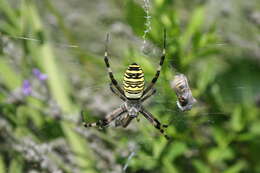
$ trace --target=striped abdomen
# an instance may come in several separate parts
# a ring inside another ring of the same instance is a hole
[[[137,99],[141,98],[142,94],[143,94],[144,86],[144,74],[140,66],[135,63],[134,63],[130,65],[129,66],[124,75],[123,85],[124,89],[125,96],[130,99]]]

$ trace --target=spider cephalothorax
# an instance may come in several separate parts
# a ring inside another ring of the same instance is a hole
[[[163,51],[160,62],[155,75],[151,81],[145,89],[144,83],[145,85],[144,78],[144,74],[141,68],[138,64],[134,63],[129,65],[124,75],[123,86],[123,90],[114,77],[109,63],[107,49],[107,43],[106,46],[104,60],[107,68],[109,76],[111,80],[110,87],[111,91],[123,100],[124,102],[119,108],[115,109],[112,113],[108,114],[105,118],[94,123],[84,123],[84,127],[91,127],[96,126],[102,128],[106,126],[111,122],[116,119],[121,119],[121,125],[126,128],[130,122],[135,118],[137,118],[140,113],[162,133],[168,140],[168,136],[164,132],[164,128],[168,125],[163,125],[148,111],[142,106],[142,103],[156,92],[156,89],[154,89],[154,85],[159,77],[160,73],[165,57],[166,37],[166,33],[164,29],[164,46]],[[108,34],[106,43],[108,42]],[[123,116],[124,113],[127,116]]]
[[[127,111],[127,113],[130,117],[135,118],[139,115],[138,114],[140,111],[142,107],[142,105],[140,104],[143,104],[138,101],[140,100],[129,100],[125,102],[125,107]]]

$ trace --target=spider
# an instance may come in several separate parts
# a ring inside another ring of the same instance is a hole
[[[110,67],[108,56],[108,46],[109,34],[107,34],[104,58],[104,62],[105,62],[109,77],[111,81],[110,86],[111,91],[118,97],[123,100],[123,104],[122,104],[116,109],[109,114],[103,119],[93,123],[88,123],[84,122],[83,124],[86,128],[89,127],[97,127],[102,128],[108,126],[112,121],[121,118],[121,124],[125,129],[133,119],[138,117],[139,113],[140,113],[151,123],[164,135],[166,139],[170,139],[165,133],[164,128],[168,128],[168,125],[163,125],[148,111],[143,107],[142,103],[157,92],[154,86],[156,82],[159,77],[162,66],[164,62],[166,51],[166,31],[164,28],[164,35],[163,50],[159,65],[157,69],[156,73],[149,85],[144,89],[144,74],[141,68],[138,64],[134,63],[129,65],[124,75],[123,84],[123,90],[116,80]],[[123,118],[121,116],[126,113],[128,114]]]

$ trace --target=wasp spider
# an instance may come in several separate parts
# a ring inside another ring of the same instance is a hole
[[[124,75],[123,86],[123,90],[120,86],[114,76],[110,67],[108,56],[107,47],[109,35],[107,35],[105,52],[104,59],[109,76],[111,80],[110,87],[111,91],[125,102],[103,119],[93,123],[88,123],[84,122],[84,127],[98,127],[102,128],[106,126],[111,122],[116,119],[121,118],[120,122],[125,129],[133,119],[138,117],[139,112],[151,123],[168,139],[170,138],[165,134],[164,129],[168,127],[168,125],[163,125],[148,111],[143,107],[142,103],[156,92],[154,86],[156,82],[159,77],[160,73],[165,58],[166,50],[165,52],[166,42],[166,32],[164,29],[164,46],[163,51],[160,62],[155,75],[149,85],[145,88],[144,74],[141,68],[138,64],[134,63],[129,65]],[[126,112],[126,116],[122,118],[122,117]]]

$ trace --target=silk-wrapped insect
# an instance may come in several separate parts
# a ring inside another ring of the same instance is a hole
[[[193,105],[196,101],[196,100],[192,95],[191,89],[189,87],[188,81],[186,76],[183,74],[176,74],[174,78],[172,82],[171,81],[171,86],[174,90],[176,93],[178,100],[177,99],[177,104],[178,108],[182,111],[187,111],[191,109]]]

